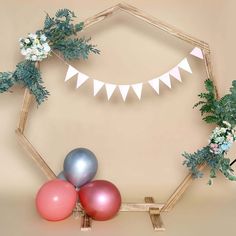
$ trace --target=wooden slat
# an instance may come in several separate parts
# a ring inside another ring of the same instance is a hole
[[[21,132],[18,128],[16,131],[16,132],[18,139],[21,145],[30,155],[29,155],[35,162],[38,166],[43,172],[47,177],[49,179],[55,179],[56,177],[56,175],[55,174],[47,164],[46,162],[34,147],[29,141]]]
[[[161,209],[164,205],[165,204],[157,203],[122,203],[120,210],[122,212],[148,212],[150,208],[156,208]]]
[[[28,88],[25,88],[24,99],[23,97],[23,102],[20,114],[20,120],[18,126],[18,128],[19,132],[23,133],[24,131],[28,116],[29,110],[31,103],[33,95],[30,92]],[[40,65],[39,62],[36,62],[35,64],[36,68],[40,69]]]
[[[152,207],[150,208],[149,209],[149,213],[152,224],[155,231],[163,231],[165,230],[163,222],[160,215],[160,209],[158,208]],[[145,197],[145,202],[148,203],[154,203],[154,199],[151,197]]]
[[[18,125],[18,129],[22,134],[24,131],[25,127],[28,116],[29,109],[32,99],[32,95],[27,87],[25,90],[23,102],[22,107],[20,114],[20,120]]]
[[[152,16],[143,11],[142,11],[137,8],[126,3],[120,3],[99,13],[88,19],[84,21],[84,29],[85,29],[91,26],[104,20],[114,14],[116,11],[121,10],[157,28],[173,36],[193,45],[200,48],[206,50],[204,51],[209,51],[209,45],[205,42],[185,33],[182,31]]]
[[[191,173],[189,173],[178,187],[173,193],[167,201],[164,206],[161,210],[162,212],[167,211],[167,212],[171,210],[182,196],[186,190],[190,185],[194,179],[193,178]],[[198,170],[201,171],[206,167],[206,164],[202,164],[204,165],[199,166]]]
[[[210,51],[207,51],[203,50],[204,60],[206,70],[207,74],[207,77],[213,81],[214,81],[216,96],[218,99],[219,97],[219,93],[218,93],[216,81],[215,82],[213,71],[211,59],[211,55]]]
[[[122,202],[120,210],[120,212],[147,212],[151,209],[149,208],[155,208],[162,209],[163,206],[164,208],[164,204],[160,203],[151,202],[141,203],[132,203]],[[78,210],[82,212],[82,207],[79,202],[78,204],[79,208],[77,208],[81,210]]]
[[[120,9],[119,5],[115,5],[115,6],[109,8],[97,14],[92,17],[89,18],[84,21],[84,28],[82,29],[85,29],[104,20],[112,15],[118,10]]]
[[[84,214],[81,218],[81,231],[90,231],[92,226],[92,220],[88,215]]]

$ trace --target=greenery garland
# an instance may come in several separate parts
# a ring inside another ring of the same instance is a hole
[[[200,106],[200,111],[204,121],[207,123],[216,124],[217,126],[212,132],[210,136],[208,145],[198,150],[192,154],[186,153],[181,154],[185,157],[183,164],[187,166],[192,173],[194,178],[202,177],[203,173],[198,170],[199,165],[206,164],[210,167],[210,178],[208,184],[212,185],[212,179],[216,177],[216,172],[221,171],[225,177],[232,181],[236,181],[236,177],[233,173],[230,163],[230,159],[225,157],[230,148],[232,144],[236,139],[236,128],[235,130],[236,122],[236,81],[232,81],[232,86],[229,93],[220,99],[217,99],[215,87],[212,80],[205,80],[205,87],[207,91],[198,95],[201,99],[194,107]]]
[[[76,18],[75,13],[67,9],[61,9],[56,12],[55,17],[50,17],[47,13],[44,23],[44,27],[42,30],[38,30],[35,34],[29,34],[26,39],[19,39],[20,43],[21,53],[25,56],[25,60],[17,64],[14,72],[0,72],[0,93],[8,91],[14,84],[19,83],[27,87],[34,96],[38,104],[40,104],[46,100],[49,94],[49,93],[43,85],[40,70],[36,67],[35,62],[40,61],[47,58],[52,51],[57,51],[63,55],[65,59],[69,60],[80,59],[87,59],[90,53],[100,54],[99,50],[93,45],[89,43],[90,39],[72,37],[74,36],[83,29],[85,23],[81,22],[73,25],[73,20]]]
[[[41,74],[35,63],[46,59],[52,51],[57,51],[63,55],[66,60],[83,59],[87,59],[90,53],[100,54],[100,51],[95,46],[89,43],[90,39],[73,37],[85,27],[83,22],[72,24],[75,17],[75,13],[67,9],[61,9],[56,12],[55,17],[50,17],[47,13],[44,23],[44,28],[38,31],[34,34],[29,34],[27,38],[19,40],[21,52],[25,59],[16,65],[15,71],[11,72],[0,72],[0,93],[8,91],[14,84],[19,83],[27,87],[35,97],[37,103],[40,104],[48,98],[49,93],[43,85]],[[212,179],[216,177],[216,173],[219,169],[227,179],[236,181],[236,177],[233,173],[230,163],[230,159],[225,157],[232,144],[236,139],[236,81],[232,81],[232,86],[229,93],[220,99],[217,99],[216,92],[213,82],[208,79],[205,83],[206,92],[199,94],[200,100],[194,107],[200,106],[200,110],[204,121],[208,123],[216,124],[217,126],[212,132],[210,136],[208,145],[191,154],[185,152],[182,154],[185,158],[183,164],[187,166],[191,172],[194,178],[202,177],[203,173],[198,170],[199,165],[206,164],[210,167],[210,177],[209,184],[212,184]]]

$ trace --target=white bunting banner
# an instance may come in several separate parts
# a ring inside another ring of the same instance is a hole
[[[79,88],[83,83],[89,79],[89,76],[86,75],[80,72],[79,72],[77,76],[77,83],[76,87]]]
[[[109,101],[111,97],[115,90],[117,86],[118,85],[112,84],[105,84],[107,94],[107,98]]]
[[[67,81],[77,74],[78,72],[78,70],[77,70],[73,67],[69,65],[68,69],[66,74],[65,81]]]
[[[160,93],[160,81],[165,84],[168,88],[172,87],[171,83],[171,79],[175,79],[182,82],[181,73],[180,69],[192,74],[192,70],[186,57],[180,63],[167,72],[160,76],[150,80],[144,83],[143,82],[131,84],[123,85],[119,85],[111,83],[107,83],[96,79],[92,79],[93,83],[93,95],[96,96],[104,85],[106,90],[107,99],[110,100],[116,89],[118,87],[120,93],[123,100],[126,101],[130,87],[132,89],[140,101],[142,97],[143,85],[148,83],[154,91],[158,94]],[[69,64],[65,78],[65,82],[77,75],[77,83],[75,87],[80,88],[86,81],[91,79],[89,76],[79,71],[75,68]],[[203,51],[199,48],[195,46],[189,54],[200,59],[204,59]]]
[[[181,82],[182,82],[181,76],[180,73],[178,66],[175,67],[169,71],[169,74],[176,79]]]
[[[160,82],[161,81],[170,88],[171,88],[171,83],[169,73],[167,73],[159,77]]]
[[[196,47],[189,53],[192,55],[200,59],[203,59],[204,57],[201,49],[197,47]]]
[[[120,85],[118,86],[123,99],[125,102],[130,86],[131,85]]]
[[[141,99],[142,91],[143,83],[138,83],[136,84],[132,84],[131,86],[135,93],[139,99],[140,100]]]
[[[192,71],[188,62],[187,58],[184,58],[178,65],[178,67],[192,74]]]
[[[96,96],[99,91],[100,91],[104,84],[104,82],[97,80],[94,79],[93,81],[94,83],[94,96]]]
[[[159,78],[154,78],[156,79],[153,79],[147,82],[151,85],[151,87],[157,92],[155,93],[159,94]]]

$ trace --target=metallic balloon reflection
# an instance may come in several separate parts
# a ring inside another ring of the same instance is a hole
[[[108,181],[102,180],[96,180],[87,184],[80,188],[79,192],[79,199],[82,206],[84,210],[89,216],[95,220],[104,221],[104,220],[108,220],[114,217],[118,212],[120,208],[121,204],[121,196],[119,191],[117,187],[112,183]]]
[[[92,180],[96,174],[98,167],[98,162],[96,157],[93,152],[85,148],[79,148],[72,150],[66,157],[64,161],[64,174],[67,180],[77,187],[80,187],[85,184]]]

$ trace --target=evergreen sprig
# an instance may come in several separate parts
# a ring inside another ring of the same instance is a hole
[[[58,10],[54,17],[51,17],[47,14],[44,25],[44,29],[41,32],[45,34],[48,39],[53,50],[58,50],[63,55],[65,59],[71,60],[78,59],[87,59],[89,54],[92,53],[99,54],[100,52],[95,45],[89,43],[91,39],[79,38],[73,38],[76,34],[82,30],[85,24],[82,22],[75,24],[73,24],[74,19],[76,18],[75,13],[67,9],[62,9]]]
[[[197,103],[194,107],[200,106],[200,110],[202,115],[204,116],[202,119],[208,123],[214,123],[220,126],[224,125],[223,124],[223,121],[227,121],[229,123],[234,127],[236,124],[236,81],[232,81],[232,86],[230,89],[230,93],[225,95],[220,99],[218,100],[216,97],[216,92],[213,82],[213,81],[209,80],[209,79],[205,81],[205,87],[207,91],[207,92],[199,94],[199,96],[202,100]]]
[[[13,76],[12,78],[13,73],[11,72],[0,72],[0,93],[6,92],[7,91],[13,86],[15,82]]]
[[[215,124],[220,127],[225,127],[225,122],[228,122],[231,126],[233,130],[236,124],[236,81],[232,81],[232,86],[230,89],[230,93],[226,95],[219,99],[217,99],[215,87],[212,80],[207,79],[205,83],[206,92],[201,93],[198,95],[201,100],[193,106],[195,107],[200,107],[200,111],[204,121],[207,123]],[[236,181],[236,177],[233,173],[233,170],[230,165],[230,159],[224,157],[228,153],[225,151],[219,154],[213,153],[208,144],[208,146],[202,148],[191,154],[186,152],[182,154],[185,158],[183,164],[187,166],[194,178],[202,177],[203,173],[198,170],[199,165],[206,163],[210,168],[210,177],[209,184],[212,184],[212,179],[216,177],[217,170],[223,173],[225,177],[232,181]]]
[[[16,69],[14,73],[13,72],[13,77],[16,82],[23,83],[30,90],[32,94],[34,94],[36,101],[39,105],[43,102],[48,98],[49,93],[43,85],[42,86],[43,83],[39,69],[36,67],[34,62],[28,61],[27,60],[20,62],[16,67]]]
[[[73,23],[76,17],[74,13],[68,9],[61,9],[56,12],[55,17],[51,17],[47,13],[44,21],[44,25],[43,29],[36,31],[36,35],[45,35],[52,50],[56,50],[60,52],[64,57],[66,59],[70,60],[87,59],[90,53],[100,54],[100,52],[95,45],[88,43],[90,42],[90,38],[87,39],[82,37],[77,39],[76,34],[81,31],[84,26],[84,22],[77,23]],[[33,61],[25,60],[17,64],[15,71],[11,72],[0,72],[0,93],[6,92],[16,83],[22,84],[28,88],[35,97],[38,104],[40,104],[45,101],[48,97],[49,93],[43,85],[43,83],[40,72]]]

